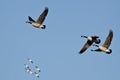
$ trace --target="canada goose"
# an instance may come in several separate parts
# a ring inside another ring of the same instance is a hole
[[[86,48],[88,48],[95,42],[97,44],[99,44],[101,42],[100,39],[96,39],[100,37],[96,36],[82,36],[80,37],[87,38],[88,39],[86,43],[85,43],[83,47],[80,51],[79,54],[81,54],[85,51],[88,49]]]
[[[34,72],[35,76],[39,78],[39,77],[41,75],[36,72]]]
[[[29,66],[26,64],[24,64],[25,68],[28,69],[29,69]]]
[[[33,60],[29,58],[28,57],[28,61],[31,63],[33,63]]]
[[[48,13],[48,8],[46,7],[44,11],[42,13],[37,20],[38,21],[36,21],[29,16],[28,17],[29,21],[26,21],[26,23],[28,23],[33,24],[31,25],[37,28],[45,29],[46,27],[47,26],[42,24],[44,21]]]
[[[111,43],[113,36],[113,32],[114,31],[110,30],[108,35],[103,45],[101,46],[99,46],[95,44],[92,46],[95,46],[99,48],[95,50],[90,50],[93,51],[102,52],[100,51],[107,53],[107,54],[111,54],[112,50],[110,49],[108,49]]]
[[[35,66],[36,69],[39,73],[41,71],[39,67],[37,66]]]
[[[31,69],[26,69],[25,67],[26,72],[29,74],[33,74],[33,73]]]

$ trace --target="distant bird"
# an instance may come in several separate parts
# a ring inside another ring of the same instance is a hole
[[[111,43],[113,36],[113,32],[114,31],[110,30],[108,35],[103,45],[101,46],[99,46],[95,44],[92,46],[95,46],[99,48],[95,50],[91,50],[91,51],[104,52],[108,54],[111,54],[112,50],[113,49],[108,49],[111,44]]]
[[[99,44],[101,42],[100,39],[97,39],[100,37],[96,36],[82,36],[80,37],[87,38],[88,39],[86,43],[85,43],[83,47],[80,51],[79,54],[81,54],[87,50],[94,42],[97,44]]]
[[[35,66],[36,69],[39,73],[41,71],[39,67],[37,66]]]
[[[46,7],[44,11],[42,13],[37,20],[38,21],[33,20],[29,15],[28,18],[30,20],[25,22],[28,23],[33,24],[31,25],[37,28],[45,29],[46,27],[47,26],[42,24],[44,21],[48,13],[48,8]]]
[[[33,63],[33,60],[30,58],[28,58],[28,61],[31,63]]]
[[[29,69],[29,65],[25,64],[24,65],[26,69]]]
[[[33,73],[31,69],[26,69],[25,67],[26,72],[29,74],[33,74]]]
[[[39,78],[39,77],[41,75],[36,72],[34,72],[35,76]]]

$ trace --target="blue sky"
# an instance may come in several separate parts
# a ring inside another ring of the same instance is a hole
[[[0,61],[1,65],[0,70],[1,71],[0,75],[1,75],[0,79],[3,80],[59,80],[119,80],[120,78],[119,73],[120,75],[120,65],[119,61],[120,61],[119,45],[120,37],[119,38],[120,30],[120,0],[56,0],[28,0],[0,0],[0,15],[0,26],[1,24],[0,34],[1,38],[0,43]],[[110,29],[112,29],[114,33],[113,39],[112,43],[110,47],[113,51],[112,54],[108,55],[102,52],[101,53],[89,51],[92,49],[96,49],[96,47],[90,47],[84,54],[80,55],[78,53],[83,46],[87,39],[80,38],[81,35],[98,35],[102,41],[100,45],[102,45],[108,34]],[[34,19],[37,19],[46,6],[49,8],[49,12],[44,23],[46,26],[45,30],[35,28],[30,25],[25,23],[28,19],[28,16],[30,16]],[[35,63],[41,67],[41,71],[39,79],[33,76],[29,75],[25,72],[23,64],[26,63],[26,58],[32,58]]]

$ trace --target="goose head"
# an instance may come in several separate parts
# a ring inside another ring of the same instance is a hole
[[[112,53],[112,49],[109,49],[109,51],[105,53],[107,54],[111,54]]]
[[[41,29],[45,29],[46,27],[46,25],[42,25],[41,28]]]
[[[86,38],[88,37],[83,35],[80,37]]]
[[[95,42],[97,44],[98,44],[102,41],[100,39],[96,39]]]
[[[99,48],[99,46],[95,44],[92,45],[95,46]]]

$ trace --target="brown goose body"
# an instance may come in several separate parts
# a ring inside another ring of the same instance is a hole
[[[84,52],[95,42],[97,43],[97,42],[100,43],[100,39],[99,42],[97,40],[97,38],[100,38],[97,36],[80,36],[88,39],[87,41],[82,48],[79,53],[82,54]]]
[[[109,48],[109,47],[111,44],[113,37],[113,32],[114,31],[110,30],[108,35],[103,45],[102,46],[94,45],[95,46],[99,48],[95,50],[91,50],[91,51],[104,52],[108,54],[109,54],[113,51],[110,49]]]
[[[38,21],[36,21],[29,16],[28,17],[29,21],[26,21],[26,23],[28,23],[33,24],[31,25],[37,28],[45,29],[46,27],[46,25],[43,25],[43,23],[48,13],[48,8],[46,7],[44,11],[42,13],[37,20]]]

